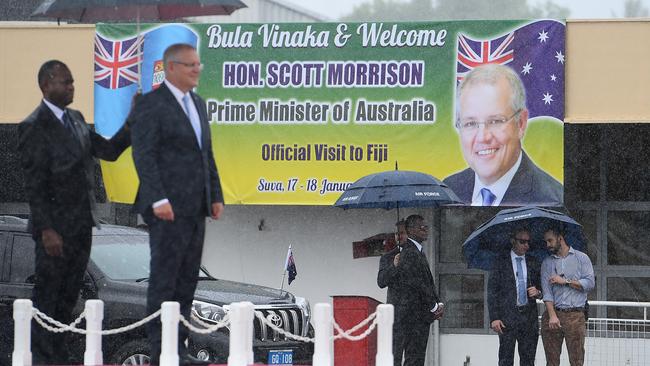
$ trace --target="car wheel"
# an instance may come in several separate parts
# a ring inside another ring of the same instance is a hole
[[[135,340],[137,341],[132,341],[125,344],[118,349],[112,358],[111,364],[127,366],[134,365],[148,365],[150,361],[150,350],[148,342],[144,340]]]

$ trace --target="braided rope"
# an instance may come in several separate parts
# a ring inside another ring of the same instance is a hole
[[[76,324],[77,326],[85,316],[84,312],[73,322],[69,325],[64,324],[52,318],[35,308],[33,308],[33,317],[42,327],[51,332],[56,333],[61,333],[68,331],[79,334],[90,334],[113,335],[129,331],[139,327],[154,319],[160,315],[161,311],[160,309],[148,316],[132,324],[110,330],[94,331],[89,331],[85,329],[76,328]]]
[[[69,324],[65,324],[52,318],[35,308],[33,308],[33,318],[45,329],[54,333],[62,333],[68,331],[79,334],[91,334],[112,335],[129,331],[139,327],[156,318],[162,313],[160,309],[148,316],[132,324],[110,330],[94,331],[90,331],[76,327],[85,317],[85,312],[82,312],[79,317]],[[358,341],[368,336],[377,327],[377,313],[375,312],[353,327],[345,331],[333,320],[333,326],[337,334],[332,338],[335,340],[343,338],[352,341]],[[211,333],[225,327],[229,329],[230,321],[228,313],[223,319],[214,324],[206,323],[192,313],[191,319],[203,328],[196,327],[192,324],[181,315],[179,321],[190,330],[196,333],[205,334]],[[285,338],[305,342],[314,342],[314,338],[299,336],[285,330],[277,326],[264,317],[263,313],[259,311],[255,311],[255,316],[260,320],[262,324],[267,326],[277,333],[282,334]],[[351,335],[368,324],[371,323],[365,331],[358,335]]]
[[[211,324],[203,321],[196,316],[192,312],[191,317],[192,321],[193,320],[203,328],[196,327],[188,321],[181,315],[180,318],[180,322],[186,327],[193,332],[201,334],[208,334],[217,331],[217,330],[225,327],[229,329],[229,325],[230,321],[228,313],[225,315],[223,319],[219,321],[215,324]]]
[[[255,311],[255,315],[261,322],[280,334],[284,335],[286,338],[304,342],[314,342],[314,338],[304,337],[296,335],[292,333],[288,332],[281,328],[273,324],[264,317],[263,313],[259,311]]]
[[[344,338],[351,341],[357,341],[362,339],[366,337],[374,330],[377,325],[377,318],[376,320],[377,313],[375,312],[355,326],[344,332],[341,327],[333,320],[333,325],[338,334],[334,336],[334,340]],[[368,324],[371,320],[372,322],[366,331],[356,336],[350,335]]]

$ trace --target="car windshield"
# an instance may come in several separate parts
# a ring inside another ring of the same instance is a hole
[[[148,235],[138,235],[121,234],[117,235],[94,235],[90,258],[105,275],[114,280],[139,280],[143,281],[148,279],[149,275],[150,255]],[[199,278],[211,278],[202,268],[199,273]]]

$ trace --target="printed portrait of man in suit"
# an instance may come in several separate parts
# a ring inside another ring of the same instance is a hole
[[[459,136],[463,157],[470,167],[443,180],[459,197],[464,203],[476,206],[522,205],[531,204],[550,206],[561,205],[563,200],[563,187],[559,182],[536,165],[522,148],[522,140],[525,135],[528,124],[529,113],[526,107],[526,93],[521,80],[515,71],[508,66],[493,64],[478,66],[468,73],[458,87],[456,102],[456,121],[455,126]]]

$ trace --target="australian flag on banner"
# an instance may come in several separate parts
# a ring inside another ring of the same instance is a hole
[[[538,116],[549,116],[564,121],[564,80],[565,44],[565,25],[559,21],[549,20],[540,20],[519,27],[506,34],[488,39],[474,39],[459,32],[457,42],[457,83],[461,82],[465,74],[474,68],[485,64],[494,63],[506,65],[516,71],[525,87],[527,106],[530,118]]]
[[[293,257],[291,245],[290,245],[288,250],[286,259],[285,264],[285,269],[288,274],[288,284],[290,285],[292,281],[296,278],[297,274],[297,271],[294,259]]]
[[[94,104],[95,108],[94,119],[97,132],[104,136],[111,136],[117,132],[125,120],[131,107],[131,100],[138,88],[138,79],[142,80],[142,92],[146,93],[158,87],[164,79],[164,70],[162,60],[164,51],[168,46],[178,43],[187,43],[197,48],[198,37],[193,30],[183,24],[172,24],[160,26],[147,31],[140,37],[135,36],[115,39],[103,35],[100,31],[126,27],[126,25],[109,25],[103,24],[99,26],[95,37],[94,54],[95,66],[94,83]],[[141,71],[138,75],[138,54],[140,54]]]

